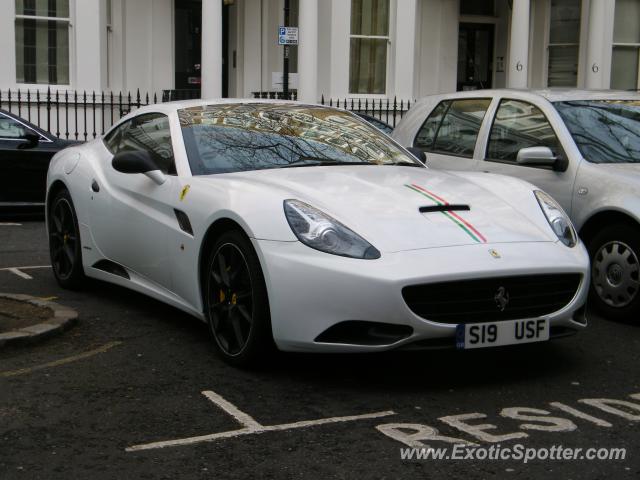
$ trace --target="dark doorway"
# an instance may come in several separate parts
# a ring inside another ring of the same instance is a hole
[[[457,90],[472,90],[492,87],[493,58],[494,28],[494,24],[468,23],[461,23],[459,27],[458,57],[457,80]]]
[[[201,30],[202,6],[201,1],[184,0],[174,1],[175,9],[175,92],[172,99],[189,98],[196,98],[200,96],[201,74],[200,70],[201,54]]]
[[[201,54],[202,0],[174,0],[175,14],[175,43],[175,90],[164,90],[163,95],[164,100],[177,100],[195,98],[199,98],[201,90]],[[223,3],[222,10],[222,61],[222,96],[227,98],[229,91],[229,5]]]
[[[230,6],[223,1],[222,12],[222,89],[222,98],[228,98],[229,94],[229,69],[230,65],[229,44],[229,28]]]

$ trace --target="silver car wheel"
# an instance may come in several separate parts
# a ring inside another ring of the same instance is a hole
[[[609,306],[619,308],[629,305],[636,297],[640,288],[638,255],[626,244],[619,241],[610,241],[600,247],[593,259],[592,268],[592,281],[595,289],[600,298]]]

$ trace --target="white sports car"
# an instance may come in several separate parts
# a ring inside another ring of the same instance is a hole
[[[217,351],[227,360],[240,365],[255,361],[272,345],[288,351],[362,352],[402,348],[458,347],[471,348],[541,341],[575,332],[586,325],[583,305],[588,291],[589,258],[565,213],[549,196],[522,180],[483,173],[447,173],[427,169],[392,139],[349,112],[320,106],[268,101],[217,100],[162,104],[145,107],[123,118],[100,139],[59,152],[52,161],[48,172],[47,215],[53,271],[62,287],[76,288],[86,275],[137,290],[187,312],[209,324]]]

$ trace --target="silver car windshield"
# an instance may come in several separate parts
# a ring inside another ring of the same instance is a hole
[[[203,175],[265,169],[330,165],[402,165],[422,167],[420,163],[375,128],[348,112],[330,108],[303,105],[287,104],[256,103],[252,104],[221,104],[192,107],[179,110],[178,115],[189,162],[193,175]]]
[[[564,121],[583,157],[587,160],[594,163],[640,163],[640,100],[591,100],[589,101],[577,101],[555,102],[555,107]]]

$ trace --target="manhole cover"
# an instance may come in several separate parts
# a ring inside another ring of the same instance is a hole
[[[36,305],[27,302],[4,297],[0,297],[0,333],[17,330],[37,324],[41,323],[53,317],[54,315],[53,311],[49,308]]]

